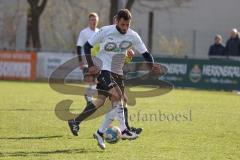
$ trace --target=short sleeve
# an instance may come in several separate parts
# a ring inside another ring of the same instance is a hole
[[[136,33],[135,35],[135,39],[133,44],[133,48],[136,49],[139,53],[143,54],[143,53],[147,52],[147,49],[145,45],[139,35]]]
[[[77,46],[79,46],[83,47],[87,40],[84,39],[86,39],[84,35],[83,31],[81,31],[78,37]]]
[[[97,44],[101,43],[103,39],[105,36],[105,30],[102,28],[92,36],[88,41],[90,45],[95,46]]]

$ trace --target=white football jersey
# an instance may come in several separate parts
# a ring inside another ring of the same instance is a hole
[[[82,55],[84,55],[84,51],[83,47],[84,45],[88,40],[89,39],[97,32],[100,30],[97,28],[96,28],[94,32],[90,27],[86,27],[88,28],[83,29],[80,33],[78,37],[77,46],[80,46],[81,47],[81,51]]]
[[[98,43],[100,44],[100,50],[97,56],[102,62],[102,66],[101,70],[107,70],[114,73],[122,75],[123,73],[123,69],[125,57],[127,53],[126,51],[130,48],[134,48],[140,53],[145,53],[147,50],[145,45],[142,41],[140,37],[136,32],[129,28],[126,34],[122,34],[116,29],[116,25],[112,25],[108,26],[103,27],[95,34],[88,40],[89,44],[93,46]]]

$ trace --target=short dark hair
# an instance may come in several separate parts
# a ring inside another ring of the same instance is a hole
[[[132,16],[130,11],[127,9],[121,9],[117,14],[117,20],[120,20],[122,18],[125,20],[131,20]]]

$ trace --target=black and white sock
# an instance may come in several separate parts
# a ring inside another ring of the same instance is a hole
[[[83,109],[82,113],[79,114],[75,119],[75,121],[79,124],[83,121],[90,116],[97,110],[94,104],[90,102],[91,103],[88,103],[84,110]]]
[[[125,124],[128,129],[129,131],[130,129],[130,127],[128,121],[128,108],[126,107],[124,107],[124,112]]]

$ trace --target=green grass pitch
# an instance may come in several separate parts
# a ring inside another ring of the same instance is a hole
[[[14,82],[0,81],[0,160],[69,160],[94,159],[137,160],[143,159],[170,160],[235,160],[240,159],[240,96],[234,93],[228,92],[189,90],[176,89],[165,95],[154,97],[137,99],[137,104],[129,108],[131,119],[130,124],[144,129],[142,133],[138,139],[133,141],[121,141],[116,144],[106,144],[106,151],[100,150],[92,136],[101,123],[103,116],[96,119],[84,122],[81,126],[80,134],[77,138],[71,135],[66,122],[60,120],[55,116],[54,111],[55,105],[60,101],[64,99],[70,99],[75,100],[71,107],[76,114],[81,111],[85,103],[84,98],[80,96],[64,95],[56,92],[51,89],[47,83],[38,83]]]

